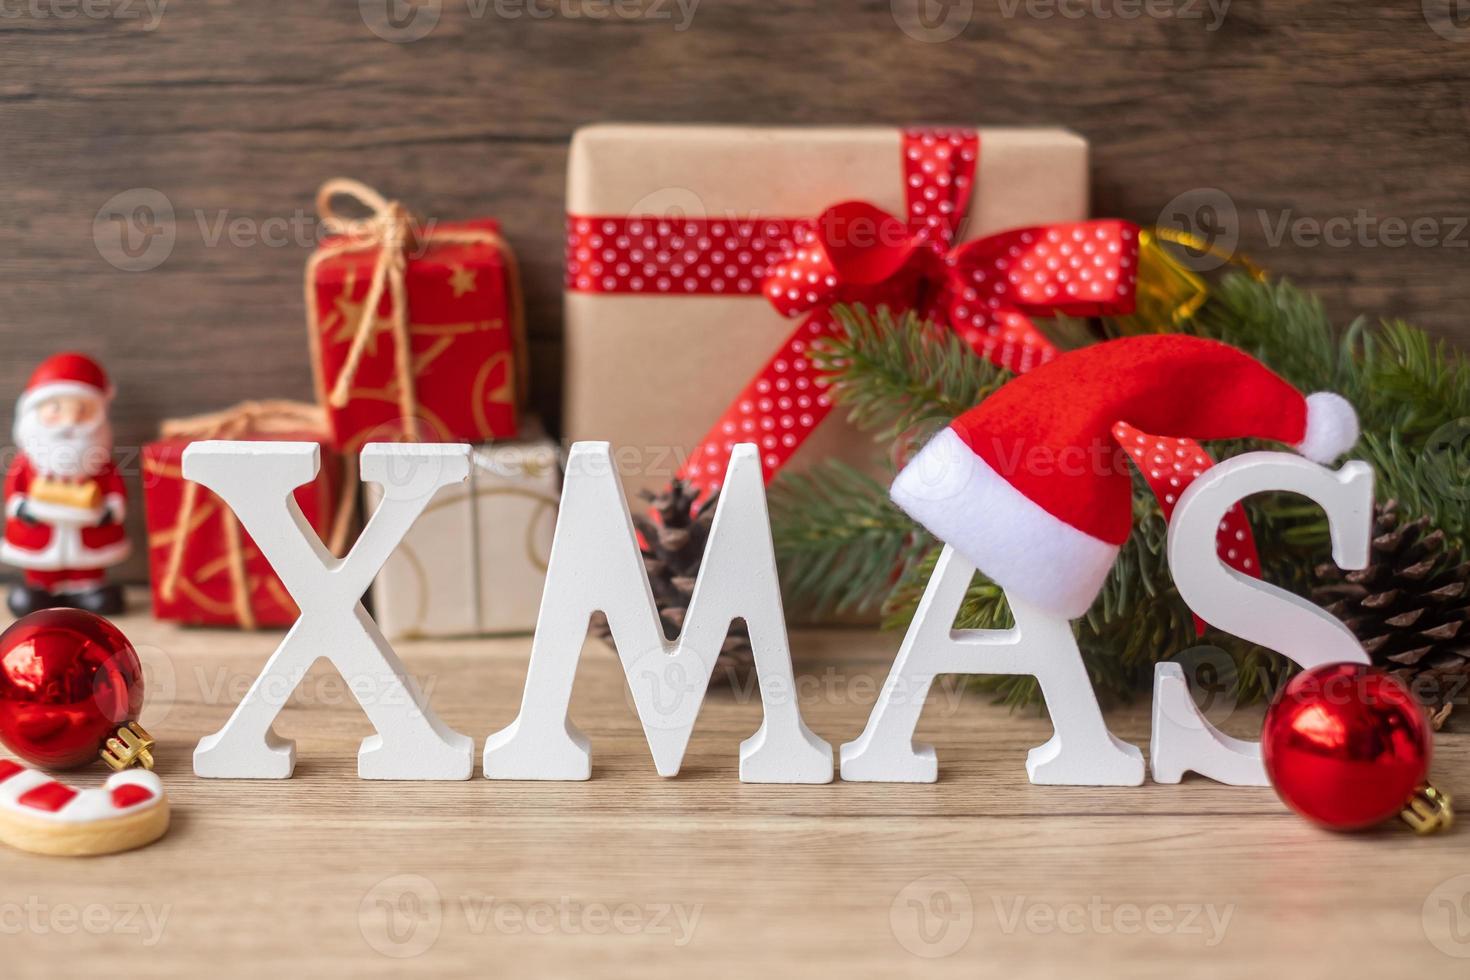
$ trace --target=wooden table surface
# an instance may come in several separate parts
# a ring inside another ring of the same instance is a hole
[[[151,685],[143,720],[160,741],[159,768],[175,806],[174,827],[158,845],[130,854],[78,861],[0,852],[0,929],[6,978],[135,974],[152,977],[489,975],[509,976],[1054,977],[1069,969],[1087,977],[1212,976],[1335,977],[1463,975],[1470,952],[1470,878],[1463,831],[1419,840],[1404,830],[1343,837],[1315,830],[1284,810],[1270,790],[1226,788],[1201,779],[1130,789],[1046,788],[1026,783],[1024,752],[1049,736],[1049,724],[1032,714],[1013,715],[951,684],[936,693],[919,733],[939,746],[942,776],[936,785],[835,784],[811,788],[740,784],[736,745],[759,725],[759,703],[727,692],[710,696],[678,778],[656,776],[612,653],[591,641],[578,676],[572,716],[593,741],[594,777],[586,783],[372,783],[355,778],[356,744],[371,730],[335,672],[319,664],[281,715],[276,730],[299,743],[296,778],[285,782],[208,781],[191,776],[192,746],[224,721],[276,642],[276,635],[176,630],[138,614],[119,621],[141,650]],[[514,717],[530,644],[528,638],[399,644],[399,652],[447,722],[480,741]],[[829,630],[792,636],[806,719],[833,746],[858,734],[898,643],[894,635]],[[1450,791],[1470,785],[1470,739],[1440,735],[1436,780]],[[1147,704],[1110,714],[1115,733],[1147,749]],[[1258,710],[1231,714],[1226,729],[1245,735],[1260,723]],[[95,769],[74,777],[90,786],[103,776]]]

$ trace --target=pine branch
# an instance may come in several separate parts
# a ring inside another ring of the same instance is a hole
[[[1183,332],[1220,340],[1251,354],[1303,391],[1332,390],[1358,405],[1360,400],[1353,363],[1353,341],[1363,333],[1361,320],[1342,334],[1331,323],[1318,297],[1302,292],[1286,281],[1260,281],[1240,273],[1229,274],[1219,283],[1198,313],[1183,325]]]
[[[862,307],[837,306],[832,313],[843,329],[843,335],[814,344],[810,357],[820,372],[831,378],[834,400],[848,410],[848,419],[859,428],[874,432],[875,442],[905,442],[924,437],[993,393],[1012,375],[980,357],[952,331],[938,329],[909,311],[898,317],[882,306],[871,312]]]
[[[888,501],[885,485],[836,461],[826,461],[805,474],[784,471],[771,486],[772,524],[788,602],[807,611],[881,608],[885,628],[902,629],[911,620],[940,551],[938,542]],[[878,431],[877,439],[913,438],[930,424],[936,428],[996,390],[1010,376],[982,359],[951,334],[942,334],[910,314],[896,320],[883,308],[873,314],[858,308],[836,312],[844,332],[812,352],[815,362],[833,378],[836,402],[848,406],[857,425]],[[1096,689],[1105,696],[1122,700],[1149,683],[1153,664],[1203,642],[1195,634],[1192,616],[1174,588],[1165,557],[1166,527],[1154,497],[1140,481],[1136,486],[1135,529],[1107,581],[1098,604],[1075,626],[1085,663]],[[1006,629],[1013,623],[1001,588],[977,574],[953,624],[964,629]],[[1033,676],[981,677],[979,686],[1014,708],[1039,702],[1039,689]],[[1210,641],[1234,649],[1242,682],[1260,676],[1262,688],[1277,675],[1268,656],[1257,669],[1249,669],[1257,651],[1220,635]]]
[[[1470,361],[1465,354],[1401,321],[1388,321],[1375,327],[1360,318],[1340,333],[1332,326],[1320,302],[1287,282],[1261,282],[1237,273],[1224,279],[1198,314],[1183,327],[1186,332],[1217,339],[1245,349],[1304,391],[1331,390],[1342,394],[1357,408],[1364,435],[1355,452],[1375,467],[1379,499],[1398,499],[1409,517],[1427,516],[1461,547],[1470,546]],[[1319,513],[1317,520],[1303,522],[1297,537],[1301,542],[1312,537],[1325,546],[1326,526]]]
[[[1339,333],[1318,300],[1288,284],[1232,274],[1220,283],[1183,332],[1224,341],[1250,352],[1303,391],[1336,390],[1357,406],[1365,434],[1356,452],[1376,467],[1380,499],[1397,498],[1408,515],[1426,515],[1461,547],[1470,546],[1470,376],[1465,355],[1398,321],[1373,327],[1361,319]],[[831,462],[806,477],[784,473],[772,488],[773,529],[793,601],[851,609],[881,605],[886,627],[904,627],[913,615],[939,552],[939,544],[889,503],[882,483]],[[833,380],[834,397],[855,423],[905,454],[910,447],[999,388],[1010,376],[973,353],[959,338],[913,316],[854,308],[835,311],[844,333],[813,348],[813,359]],[[1234,661],[1234,694],[1243,701],[1271,694],[1291,669],[1287,659],[1214,630],[1197,638],[1190,612],[1174,589],[1165,556],[1166,527],[1153,497],[1138,483],[1133,531],[1092,610],[1074,626],[1089,674],[1100,694],[1125,698],[1150,682],[1153,664],[1205,643],[1225,649]],[[1246,501],[1267,580],[1303,595],[1310,591],[1313,568],[1327,551],[1327,528],[1319,507],[1292,496],[1266,495]],[[1012,625],[1001,588],[977,574],[955,619],[956,628],[1003,629]],[[1036,679],[1028,676],[981,678],[981,685],[1013,708],[1039,701]],[[1219,459],[1271,444],[1238,441],[1214,446]],[[1081,324],[1053,325],[1081,344],[1088,338]]]
[[[869,610],[875,608],[893,585],[895,570],[905,568],[929,545],[916,534],[913,522],[889,502],[885,485],[839,461],[827,459],[805,474],[783,470],[768,490],[773,535],[785,591],[791,604],[813,611]]]

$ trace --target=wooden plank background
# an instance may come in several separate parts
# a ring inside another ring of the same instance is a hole
[[[682,0],[480,0],[245,3],[217,0],[37,0],[6,5],[0,18],[0,259],[0,428],[9,431],[11,400],[36,362],[58,347],[78,346],[104,358],[121,391],[115,414],[120,446],[138,446],[164,417],[208,410],[248,397],[310,397],[300,278],[315,228],[310,209],[315,187],[328,175],[356,175],[432,218],[498,216],[524,259],[537,406],[555,422],[561,357],[559,303],[565,146],[575,126],[602,120],[796,124],[939,121],[1069,125],[1095,145],[1095,211],[1148,222],[1183,208],[1208,225],[1237,229],[1241,247],[1269,267],[1323,292],[1336,315],[1403,315],[1443,335],[1470,342],[1466,187],[1470,185],[1470,23],[1453,20],[1454,0],[1260,2],[1208,0]],[[132,211],[150,189],[165,197],[174,220],[159,222],[164,259],[148,271],[123,271],[102,257],[117,250],[118,226],[95,218],[108,206]],[[1418,219],[1418,244],[1394,239]],[[434,22],[425,37],[404,44],[402,37]],[[136,558],[124,577],[144,577]]]

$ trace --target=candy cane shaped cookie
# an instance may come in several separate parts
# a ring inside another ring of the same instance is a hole
[[[0,760],[0,840],[17,848],[36,853],[73,856],[106,854],[143,846],[159,838],[169,826],[170,809],[161,781],[152,771],[132,770],[112,774],[100,788],[75,789],[10,760]]]

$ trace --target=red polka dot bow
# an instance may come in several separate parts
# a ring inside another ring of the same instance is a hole
[[[828,208],[810,228],[798,230],[795,253],[769,270],[763,289],[768,300],[786,317],[799,316],[837,304],[887,305],[895,309],[910,309],[952,327],[983,356],[1012,371],[1023,372],[1054,357],[1056,349],[1035,326],[1031,318],[1064,315],[1082,317],[1115,314],[1132,309],[1138,238],[1134,226],[1114,219],[1015,229],[965,243],[946,252],[930,225],[911,226],[867,202],[849,201]]]

